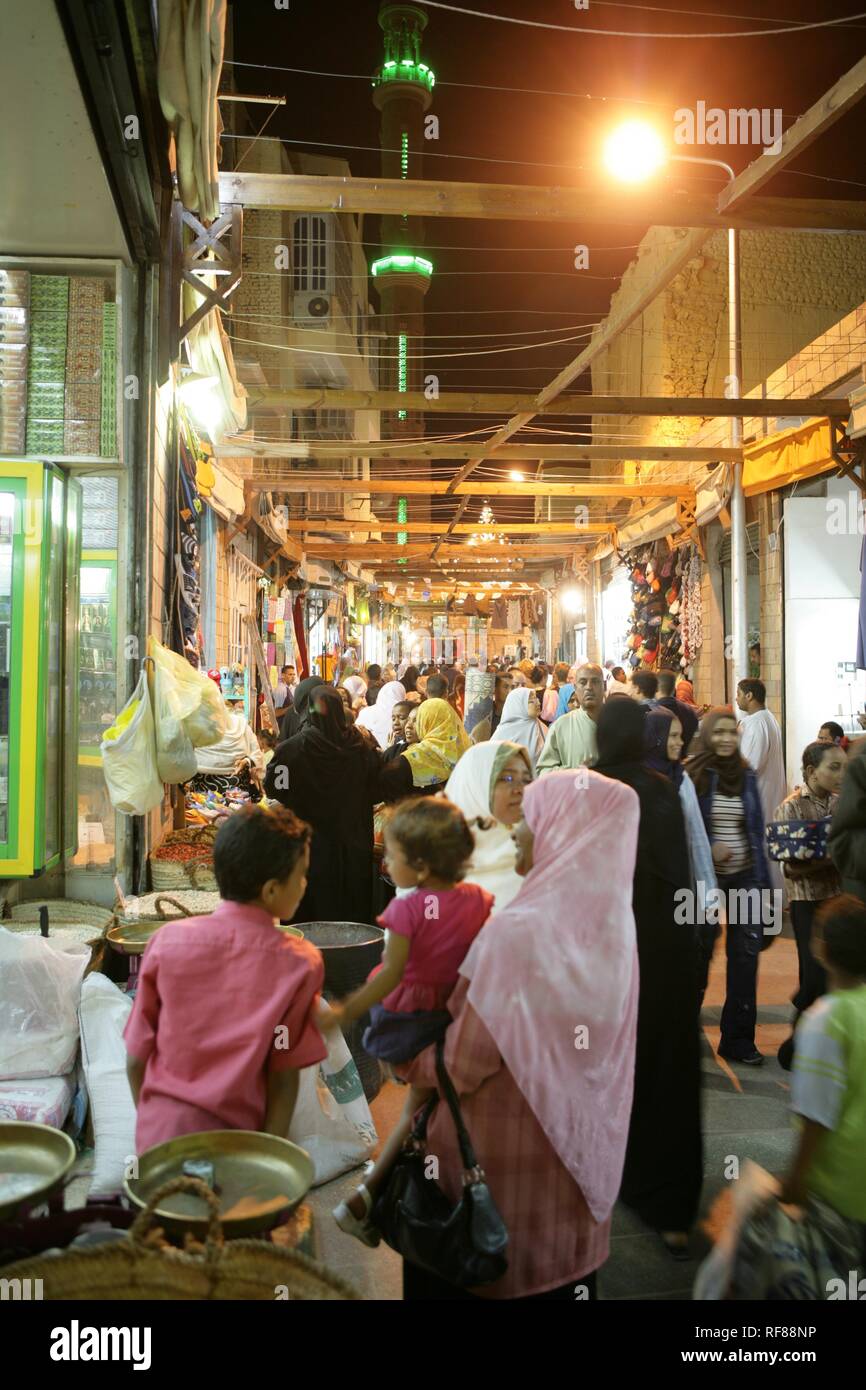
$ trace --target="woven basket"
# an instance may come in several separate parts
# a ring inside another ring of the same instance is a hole
[[[46,899],[17,904],[8,909],[5,924],[11,931],[17,928],[10,924],[39,924],[41,906],[47,906],[49,915],[49,931],[52,924],[63,925],[89,926],[93,928],[92,935],[98,935],[109,927],[113,915],[110,909],[94,904],[62,899]]]
[[[126,912],[119,906],[115,908],[114,921],[117,925],[130,925],[136,922],[156,920],[169,921],[178,917],[208,915],[216,909],[220,901],[219,892],[203,892],[183,888],[169,895],[159,892],[143,895],[133,900],[135,910]],[[170,904],[175,910],[169,913],[164,909]]]
[[[173,891],[179,889],[193,889],[209,892],[217,892],[217,885],[213,869],[213,846],[217,831],[215,826],[210,824],[171,831],[149,857],[152,887],[157,891]],[[178,845],[192,846],[200,850],[200,856],[189,860],[177,861],[163,857],[166,851]]]
[[[44,1299],[50,1301],[217,1301],[234,1300],[257,1301],[346,1301],[360,1298],[350,1286],[307,1257],[255,1238],[225,1242],[219,1220],[219,1198],[200,1180],[182,1177],[174,1179],[159,1188],[130,1228],[127,1238],[116,1243],[32,1258],[3,1268],[3,1278],[41,1278]],[[155,1209],[166,1196],[178,1191],[189,1191],[205,1199],[210,1209],[210,1226],[204,1247],[198,1245],[196,1253],[154,1245]]]

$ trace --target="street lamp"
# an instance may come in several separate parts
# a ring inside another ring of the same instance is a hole
[[[609,172],[621,181],[631,183],[643,181],[655,174],[667,161],[721,168],[732,183],[737,175],[727,162],[711,158],[671,154],[656,130],[644,121],[629,121],[612,132],[604,146],[604,163]],[[742,462],[733,464],[733,479],[730,508],[731,519],[733,687],[748,676],[747,579],[747,546]],[[728,227],[728,347],[729,371],[726,395],[739,400],[742,388],[742,362],[739,241],[737,229]],[[730,422],[730,442],[732,447],[741,448],[743,439],[743,421],[741,416],[733,416]]]

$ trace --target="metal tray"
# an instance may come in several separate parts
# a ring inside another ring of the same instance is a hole
[[[182,1136],[146,1150],[138,1159],[138,1177],[124,1181],[124,1191],[137,1208],[143,1209],[154,1192],[169,1180],[184,1176],[184,1163],[191,1160],[213,1164],[214,1188],[220,1200],[220,1220],[226,1238],[244,1236],[271,1229],[294,1211],[311,1187],[316,1172],[308,1153],[288,1140],[258,1132],[238,1130],[218,1130]],[[156,1210],[156,1218],[170,1236],[189,1232],[204,1240],[209,1226],[209,1213],[199,1197],[181,1192],[166,1199]],[[232,1217],[231,1210],[240,1202],[267,1204],[267,1210],[250,1210]]]
[[[75,1162],[76,1148],[70,1137],[54,1127],[30,1122],[13,1121],[0,1124],[0,1219],[7,1219],[24,1206],[31,1207],[39,1205],[60,1187]]]

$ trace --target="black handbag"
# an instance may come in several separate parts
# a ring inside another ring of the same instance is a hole
[[[405,1145],[372,1208],[371,1219],[389,1246],[406,1260],[456,1287],[470,1288],[495,1282],[506,1272],[508,1233],[477,1160],[461,1114],[458,1098],[444,1064],[444,1045],[441,1040],[436,1046],[436,1063],[440,1089],[454,1119],[464,1167],[463,1192],[456,1206],[451,1203],[433,1178],[426,1175],[428,1160],[424,1147],[429,1118],[439,1099],[435,1097],[423,1108]]]

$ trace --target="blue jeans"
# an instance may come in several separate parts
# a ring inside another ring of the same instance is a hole
[[[736,874],[718,877],[718,885],[726,895],[728,924],[726,930],[726,948],[727,964],[726,997],[721,1017],[720,1051],[734,1059],[748,1056],[755,1051],[756,997],[758,963],[763,935],[760,909],[754,901],[746,905],[747,910],[737,912],[737,922],[731,923],[731,890],[757,888],[751,869]],[[746,921],[739,920],[745,915]]]

